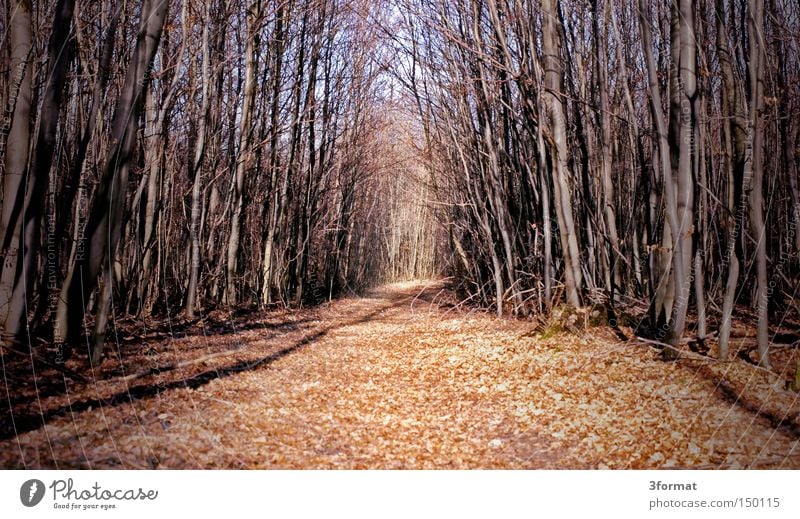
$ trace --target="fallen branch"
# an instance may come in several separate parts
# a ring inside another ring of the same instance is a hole
[[[228,350],[211,354],[196,358],[156,367],[141,371],[121,377],[109,380],[108,382],[128,382],[152,375],[156,375],[162,372],[178,369],[201,363],[241,351],[241,349]]]
[[[770,350],[777,349],[785,349],[796,348],[800,347],[800,341],[794,341],[796,342],[788,343],[774,343],[769,346]]]
[[[724,361],[715,358],[702,355],[675,347],[666,343],[661,342],[637,336],[635,338],[644,343],[660,346],[674,351],[685,358],[691,360],[696,360],[704,362],[711,362],[716,363],[731,362],[733,361]],[[751,363],[747,363],[747,365],[754,369],[764,372],[777,377],[782,375],[758,364]]]
[[[723,362],[719,359],[715,359],[715,358],[702,355],[676,347],[666,343],[645,338],[638,336],[634,336],[637,340],[648,345],[656,345],[668,349],[677,353],[678,355],[688,359],[709,362]]]

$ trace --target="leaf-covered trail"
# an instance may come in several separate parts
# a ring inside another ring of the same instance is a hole
[[[190,337],[168,341],[174,353],[202,341],[234,340],[233,355],[204,363],[213,368],[165,383],[154,374],[146,392],[129,381],[127,398],[109,398],[113,391],[100,384],[90,389],[101,404],[77,406],[87,395],[71,395],[73,411],[51,419],[48,425],[0,442],[0,459],[3,467],[182,468],[509,468],[800,467],[800,447],[792,431],[774,426],[726,398],[690,363],[663,363],[649,348],[619,342],[609,330],[597,328],[583,336],[563,335],[543,339],[529,322],[499,319],[484,313],[467,313],[436,305],[441,286],[408,283],[386,286],[361,299],[347,299],[293,314],[293,324],[257,327],[228,336]]]

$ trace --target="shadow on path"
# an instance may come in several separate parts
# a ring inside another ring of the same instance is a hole
[[[167,382],[157,381],[128,387],[124,390],[105,398],[84,399],[37,413],[31,413],[14,416],[9,412],[0,423],[0,440],[6,440],[27,432],[39,429],[56,418],[71,413],[75,413],[101,407],[115,406],[143,399],[151,398],[172,389],[186,388],[195,389],[217,379],[223,379],[235,374],[260,369],[268,366],[280,359],[303,349],[335,330],[368,322],[387,310],[400,307],[411,299],[407,294],[381,294],[390,302],[376,307],[362,316],[322,328],[304,337],[293,344],[261,358],[239,361],[229,365],[205,371],[180,379]],[[157,374],[165,371],[154,370]]]

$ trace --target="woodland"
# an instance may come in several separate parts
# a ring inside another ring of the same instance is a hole
[[[800,468],[800,186],[800,6],[793,0],[4,0],[0,4],[0,467],[183,468]]]

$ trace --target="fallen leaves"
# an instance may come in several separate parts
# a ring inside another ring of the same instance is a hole
[[[169,352],[154,346],[154,357],[180,366],[175,370],[149,376],[144,380],[165,390],[127,401],[107,403],[107,396],[124,390],[119,377],[69,395],[74,402],[94,396],[101,405],[54,418],[45,426],[0,443],[0,464],[5,467],[180,468],[504,468],[639,468],[716,466],[799,468],[800,453],[792,432],[776,428],[753,412],[719,394],[717,380],[690,363],[664,363],[653,350],[619,342],[609,330],[594,327],[592,334],[543,336],[528,333],[529,323],[499,319],[489,315],[438,310],[434,304],[419,304],[420,285],[388,286],[368,298],[341,300],[320,309],[298,311],[293,317],[304,325],[257,327],[231,336],[184,337],[171,340]],[[187,361],[223,350],[230,341],[247,345],[230,354],[210,357],[208,367]],[[256,361],[300,343],[305,345],[264,364]],[[226,372],[231,362],[242,362],[254,368]],[[218,373],[197,385],[187,383],[202,373]],[[421,293],[438,293],[439,286]]]

